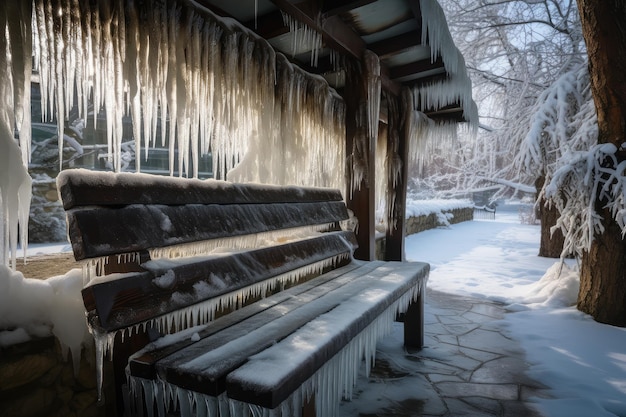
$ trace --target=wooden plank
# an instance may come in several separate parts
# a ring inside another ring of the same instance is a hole
[[[65,170],[59,174],[57,181],[65,210],[78,206],[122,206],[134,204],[154,204],[173,205],[196,204],[243,204],[333,201],[342,201],[341,191],[335,189],[291,186],[277,186],[253,184],[243,184],[214,180],[185,179],[145,174],[98,172],[83,170]]]
[[[389,174],[387,186],[393,190],[391,194],[393,200],[387,202],[392,206],[391,218],[387,220],[387,226],[385,242],[385,261],[405,261],[406,209],[406,197],[408,180],[409,152],[409,144],[410,138],[405,127],[410,121],[413,106],[411,92],[405,87],[401,98],[388,97],[389,107],[389,133],[388,152],[394,149],[394,155],[388,156],[392,160],[397,160],[401,165],[399,172],[399,178],[393,178]]]
[[[192,263],[186,263],[178,266],[170,265],[163,269],[156,269],[117,279],[94,284],[83,289],[82,294],[86,310],[99,321],[94,323],[101,329],[108,332],[130,326],[191,305],[235,291],[328,258],[344,254],[348,260],[351,248],[345,243],[350,240],[350,232],[324,233],[318,237],[255,250],[236,253]],[[172,273],[173,278],[167,286],[160,284],[155,278],[164,276]]]
[[[376,42],[368,45],[368,49],[377,54],[382,59],[388,56],[394,55],[402,51],[422,44],[421,31],[414,30]]]
[[[430,59],[408,63],[400,66],[394,67],[390,69],[390,78],[395,80],[401,78],[415,76],[413,79],[418,79],[420,73],[425,72],[431,73],[438,70],[440,74],[447,74],[441,57],[439,57],[432,63]]]
[[[353,339],[404,294],[416,285],[422,285],[429,268],[428,264],[420,263],[394,263],[388,262],[379,270],[385,275],[403,276],[392,284],[378,276],[376,271],[363,279],[373,278],[366,295],[355,292],[352,297],[363,295],[365,299],[369,299],[373,291],[384,288],[388,295],[360,305],[364,306],[354,311],[338,310],[332,312],[318,324],[323,327],[324,323],[333,321],[333,314],[341,315],[342,322],[346,323],[346,314],[351,314],[349,323],[340,329],[329,326],[324,327],[326,334],[322,344],[301,362],[285,361],[280,372],[286,376],[275,385],[265,386],[266,375],[274,374],[276,365],[272,360],[257,359],[251,358],[242,366],[228,375],[226,382],[227,393],[230,398],[272,409],[278,406]],[[281,341],[268,349],[279,348],[287,341]],[[292,336],[296,339],[299,331]],[[312,328],[317,323],[311,323]]]
[[[291,333],[314,317],[336,306],[341,298],[317,304],[313,303],[335,291],[354,284],[364,274],[370,273],[377,268],[373,265],[359,264],[355,269],[352,264],[341,268],[328,279],[324,276],[317,282],[289,292],[286,298],[282,293],[249,307],[253,310],[258,310],[257,304],[272,304],[252,314],[248,311],[237,311],[217,320],[209,325],[199,334],[201,340],[183,346],[179,345],[162,352],[155,352],[158,359],[142,357],[143,364],[135,363],[135,369],[154,377],[156,372],[160,379],[186,389],[210,395],[218,395],[225,390],[225,378],[228,373],[246,361],[248,356],[255,354]],[[216,360],[209,363],[209,368],[191,369],[185,365],[204,354],[216,354]],[[250,344],[240,343],[246,335],[263,327],[262,338]],[[221,348],[229,343],[236,343],[236,349]],[[356,291],[354,286],[348,293]],[[361,282],[358,288],[365,288]]]
[[[341,266],[320,276],[275,294],[260,301],[241,308],[217,319],[203,327],[203,329],[198,331],[199,339],[203,339],[245,320],[254,315],[279,305],[284,309],[283,303],[299,295],[318,287],[324,291],[342,285],[346,282],[342,277],[359,268],[363,268],[362,263],[352,262],[344,266]],[[156,377],[155,365],[158,361],[195,343],[189,338],[164,345],[156,345],[133,357],[129,363],[131,375],[147,379],[152,379]]]
[[[346,154],[349,160],[347,185],[353,189],[346,193],[349,197],[346,203],[349,209],[353,212],[359,223],[356,232],[359,247],[355,253],[355,258],[363,260],[375,260],[375,165],[376,135],[369,135],[366,112],[369,87],[364,63],[351,61],[348,67],[344,97],[346,105]],[[359,185],[353,186],[356,175],[355,170],[358,166],[363,170]],[[378,129],[378,124],[376,124],[376,134]],[[378,108],[375,114],[379,114]]]
[[[180,387],[210,395],[216,395],[223,392],[226,375],[247,361],[249,357],[273,345],[296,331],[308,322],[338,306],[346,300],[376,287],[380,280],[392,270],[380,262],[368,264],[343,276],[346,283],[332,290],[326,285],[314,288],[277,306],[255,315],[235,325],[201,340],[159,361],[156,366],[159,379]],[[364,320],[371,322],[372,317],[368,316]],[[333,285],[332,281],[327,285]]]
[[[71,209],[67,211],[67,219],[69,235],[76,260],[140,251],[193,242],[274,231],[287,228],[328,224],[348,219],[348,214],[344,203],[340,201],[328,201],[326,202],[306,202],[282,204],[249,204],[239,205],[197,204],[166,206],[162,205],[133,205],[117,208],[108,207],[98,208],[91,207]]]

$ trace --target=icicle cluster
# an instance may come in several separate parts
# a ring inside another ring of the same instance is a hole
[[[18,234],[25,254],[28,241],[28,219],[30,206],[32,181],[26,168],[30,159],[30,88],[32,44],[31,37],[31,19],[32,7],[30,1],[6,2],[0,9],[0,29],[3,33],[0,37],[0,265],[10,265],[15,271],[18,240]],[[14,137],[14,131],[19,133],[19,147]]]
[[[393,323],[398,313],[406,311],[410,303],[418,298],[421,292],[421,284],[417,284],[389,307],[311,377],[293,392],[294,393],[274,409],[268,409],[230,399],[225,393],[214,397],[186,390],[161,380],[146,380],[141,378],[129,377],[137,408],[144,406],[149,410],[157,410],[156,416],[161,417],[172,411],[179,410],[182,415],[202,415],[212,417],[301,417],[302,406],[315,395],[315,407],[317,416],[336,416],[341,398],[350,399],[360,370],[364,361],[366,376],[369,374],[375,359],[377,341],[391,332]]]
[[[453,147],[458,145],[457,139],[458,127],[457,123],[437,122],[429,118],[423,113],[419,111],[413,111],[410,115],[406,127],[409,131],[409,136],[411,140],[409,148],[409,160],[417,169],[417,171],[421,173],[425,164],[431,156],[444,154],[451,155],[454,153]]]
[[[358,67],[353,69],[359,76],[363,77],[365,88],[364,95],[366,98],[360,101],[357,113],[357,131],[353,140],[352,153],[350,158],[351,162],[351,192],[360,188],[362,184],[368,184],[372,181],[371,186],[375,188],[375,178],[373,182],[368,176],[370,163],[375,165],[376,161],[370,161],[368,150],[372,146],[376,146],[378,135],[378,127],[380,111],[381,93],[380,62],[378,56],[372,52],[365,50],[363,58],[363,68]]]
[[[345,169],[345,106],[343,101],[322,77],[313,76],[288,62],[285,56],[278,54],[276,58],[277,76],[276,97],[274,111],[270,116],[274,121],[272,129],[256,134],[250,139],[249,150],[239,165],[228,173],[228,179],[237,182],[259,182],[263,183],[319,186],[343,189]]]
[[[475,130],[478,125],[478,113],[476,105],[472,98],[472,84],[467,74],[463,56],[455,45],[448,28],[447,21],[441,7],[435,0],[420,0],[420,8],[422,16],[422,41],[425,45],[427,39],[431,52],[431,61],[434,62],[440,55],[449,77],[445,80],[431,83],[425,86],[421,86],[413,91],[416,99],[416,109],[422,109],[441,108],[451,104],[459,103],[463,109],[464,117]]]
[[[320,274],[329,267],[335,268],[338,264],[348,258],[352,254],[343,254],[334,256],[276,276],[271,279],[201,302],[197,303],[140,323],[130,327],[107,333],[101,332],[95,328],[90,326],[90,330],[94,338],[96,349],[96,369],[99,393],[102,386],[103,370],[103,363],[106,356],[112,358],[115,340],[118,332],[122,340],[135,334],[145,333],[149,328],[155,329],[162,334],[176,333],[194,327],[206,324],[214,320],[218,311],[241,308],[249,298],[264,297],[276,288],[281,288],[298,281],[304,277]],[[176,292],[171,296],[176,298]],[[347,242],[347,247],[351,247]]]
[[[115,170],[121,170],[122,117],[127,114],[132,116],[138,170],[149,149],[158,142],[169,143],[171,174],[177,157],[180,175],[197,176],[198,156],[212,151],[214,172],[221,179],[245,157],[248,168],[241,168],[237,178],[249,181],[262,181],[285,176],[271,174],[272,170],[285,162],[275,157],[271,165],[261,157],[274,152],[301,163],[303,156],[317,155],[322,145],[333,143],[324,153],[333,155],[340,137],[343,113],[341,101],[321,79],[308,79],[300,72],[277,67],[276,56],[270,45],[230,19],[221,18],[191,0],[160,0],[147,6],[140,2],[93,3],[76,0],[36,0],[34,10],[36,54],[35,60],[41,76],[42,109],[45,118],[58,114],[59,138],[63,137],[63,120],[73,106],[78,105],[80,117],[88,117],[90,104],[106,110],[108,150]],[[318,164],[299,175],[300,184],[319,185],[335,184],[325,179],[327,166],[316,156]],[[285,154],[281,145],[296,140],[297,155]],[[301,118],[312,108],[322,108],[306,122]],[[258,150],[269,149],[259,157]],[[283,178],[282,183],[291,182],[291,178]]]
[[[190,258],[194,256],[205,255],[212,252],[217,249],[222,250],[236,250],[250,248],[258,248],[273,245],[280,241],[284,243],[290,241],[311,237],[320,232],[330,231],[331,224],[322,224],[275,231],[264,232],[248,235],[236,236],[191,243],[150,249],[150,259],[156,260],[161,259]]]
[[[284,25],[289,28],[289,32],[293,35],[291,49],[292,47],[292,57],[295,57],[301,51],[310,51],[310,65],[317,68],[319,53],[322,47],[322,35],[285,12],[281,12],[282,14]]]

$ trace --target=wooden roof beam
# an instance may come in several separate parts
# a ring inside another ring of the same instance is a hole
[[[304,2],[296,4],[291,3],[287,0],[271,0],[279,9],[289,14],[293,17],[321,34],[324,44],[328,47],[343,54],[359,60],[361,59],[367,46],[361,37],[352,30],[336,15],[330,16],[325,19],[319,24],[316,19],[299,7],[301,5],[309,6],[309,2]],[[383,88],[395,95],[399,94],[401,88],[400,84],[388,77],[388,71],[381,62],[381,80]]]
[[[433,63],[429,60],[431,59],[418,61],[395,67],[390,69],[390,78],[394,80],[409,76],[418,75],[414,78],[419,80],[419,73],[427,72],[432,73],[441,69],[441,73],[445,73],[445,66],[440,56]]]
[[[322,7],[322,11],[323,17],[328,17],[341,14],[349,11],[372,3],[377,0],[335,0],[331,2],[327,1]]]
[[[421,44],[421,31],[414,30],[394,37],[370,44],[368,48],[382,58],[383,57],[393,55],[399,52],[416,46],[416,44]]]
[[[279,9],[277,11],[265,14],[256,18],[256,20],[245,22],[244,25],[255,32],[260,36],[267,40],[284,34],[289,32],[289,28],[284,24],[282,15]]]

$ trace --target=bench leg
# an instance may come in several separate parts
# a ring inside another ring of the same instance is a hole
[[[302,412],[301,416],[304,417],[316,417],[315,396],[315,394],[312,394],[308,401],[306,401],[302,408]]]
[[[404,332],[404,345],[407,347],[421,349],[424,344],[424,308],[425,288],[422,288],[418,299],[411,303],[403,316]]]
[[[113,368],[115,384],[116,397],[116,401],[118,416],[128,415],[125,409],[124,397],[127,390],[128,392],[126,369],[129,357],[144,347],[150,342],[155,340],[159,335],[157,331],[151,327],[145,330],[132,335],[132,337],[126,337],[122,342],[121,334],[117,334],[114,344],[113,359]]]

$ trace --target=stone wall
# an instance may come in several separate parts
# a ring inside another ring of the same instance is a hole
[[[29,243],[36,243],[63,242],[67,240],[65,217],[65,212],[59,198],[55,179],[46,176],[40,175],[33,181],[33,193],[30,210],[29,229]]]
[[[103,417],[115,415],[115,407],[112,369],[109,361],[105,360],[105,368],[103,398],[108,400],[98,401],[94,348],[83,349],[79,372],[74,372],[72,361],[68,352],[68,360],[64,360],[59,343],[53,336],[41,339],[0,348],[0,415],[8,417]]]
[[[439,220],[439,213],[430,213],[429,215],[425,215],[408,218],[406,222],[406,234],[407,236],[412,234],[446,225]],[[453,224],[473,220],[473,214],[474,210],[473,207],[467,207],[466,208],[452,209],[441,212],[447,217],[448,224]]]

